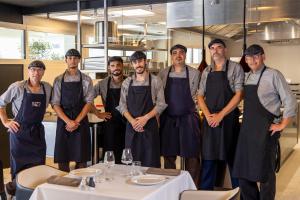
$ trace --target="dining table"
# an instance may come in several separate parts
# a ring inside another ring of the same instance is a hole
[[[101,180],[101,176],[103,176],[102,181],[95,181],[95,187],[87,187],[83,191],[81,187],[74,187],[45,183],[38,186],[34,191],[30,199],[31,200],[64,200],[68,199],[77,200],[139,200],[137,199],[146,200],[178,200],[181,192],[188,190],[196,190],[196,187],[189,173],[186,171],[181,170],[179,175],[175,176],[162,176],[163,180],[156,184],[149,185],[147,184],[141,184],[134,181],[136,177],[134,176],[128,176],[128,172],[132,171],[132,166],[128,165],[115,165],[108,170],[107,165],[100,163],[90,167],[90,168],[99,169],[103,173],[96,178]],[[141,167],[139,177],[147,176],[146,173],[147,167]],[[106,181],[105,176],[109,172],[110,179]]]

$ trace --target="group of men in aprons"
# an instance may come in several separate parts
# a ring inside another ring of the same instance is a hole
[[[130,56],[130,62],[134,70],[133,75],[126,77],[123,73],[123,61],[121,57],[110,57],[108,62],[109,76],[99,82],[93,87],[91,78],[78,70],[81,55],[76,49],[70,49],[66,54],[65,59],[68,69],[54,80],[51,100],[51,85],[41,81],[46,66],[40,61],[33,61],[28,68],[29,80],[13,83],[0,98],[0,114],[2,123],[8,128],[10,133],[12,178],[14,179],[18,172],[35,165],[44,164],[46,147],[42,122],[46,107],[50,102],[58,117],[54,160],[62,171],[70,171],[69,162],[76,161],[75,168],[87,167],[87,162],[90,158],[90,137],[87,113],[92,112],[98,117],[105,120],[103,143],[104,151],[112,150],[115,154],[116,162],[120,163],[122,148],[131,148],[134,160],[141,161],[143,166],[154,167],[161,167],[161,156],[163,156],[164,168],[176,168],[177,155],[185,159],[185,169],[189,171],[195,183],[202,190],[213,190],[217,180],[217,170],[220,165],[228,165],[230,171],[232,187],[240,186],[243,199],[275,199],[275,185],[276,155],[280,133],[296,114],[296,100],[282,74],[278,71],[265,66],[265,53],[260,45],[251,45],[245,52],[246,60],[251,70],[246,76],[240,65],[226,58],[226,44],[221,39],[213,39],[208,46],[213,63],[200,74],[198,70],[185,64],[187,48],[179,44],[173,46],[170,50],[172,65],[163,70],[156,76],[149,72],[145,52],[137,51]],[[99,112],[93,104],[93,99],[100,94],[106,112]],[[13,105],[14,120],[8,120],[4,108],[11,101]],[[243,120],[240,128],[239,120],[240,112],[237,106],[244,99]],[[13,194],[14,182],[9,182],[6,187]],[[279,119],[281,106],[284,106],[283,117]],[[199,107],[203,114],[202,124],[200,119]],[[260,182],[260,189],[256,185]]]

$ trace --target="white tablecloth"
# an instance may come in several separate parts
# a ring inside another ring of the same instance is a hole
[[[122,165],[115,165],[112,171],[114,179],[111,181],[105,181],[101,183],[96,183],[96,188],[89,191],[82,191],[78,188],[70,187],[66,186],[54,185],[46,183],[39,186],[35,189],[30,199],[31,200],[65,200],[69,199],[74,200],[81,200],[79,199],[88,200],[135,200],[139,199],[148,200],[179,200],[179,195],[182,191],[190,189],[196,189],[193,181],[189,173],[183,170],[179,176],[171,176],[163,183],[151,186],[146,186],[136,185],[129,182],[122,174],[126,173],[126,166]],[[93,166],[93,168],[102,168],[105,166],[98,164]]]

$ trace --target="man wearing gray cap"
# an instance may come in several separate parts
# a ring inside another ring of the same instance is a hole
[[[75,168],[83,168],[87,166],[86,162],[91,159],[91,141],[87,114],[90,110],[94,97],[92,79],[79,71],[78,67],[81,57],[80,53],[75,49],[71,49],[66,52],[65,61],[68,67],[66,71],[63,74],[56,77],[53,86],[53,93],[51,103],[58,116],[57,123],[55,148],[54,157],[54,162],[58,164],[60,170],[66,171],[70,171],[69,162],[72,161],[76,162]]]
[[[283,75],[277,70],[268,67],[264,64],[265,56],[264,49],[260,46],[255,44],[248,47],[245,52],[245,59],[251,71],[245,75],[244,95],[244,108],[243,119],[239,136],[238,141],[234,165],[233,175],[239,178],[242,199],[258,200],[260,199],[267,200],[271,200],[275,199],[276,180],[275,171],[279,170],[280,158],[278,154],[280,132],[285,128],[296,114],[297,105],[295,97],[291,91]],[[280,110],[282,105],[284,109],[282,117]],[[258,189],[257,182],[261,183]]]
[[[213,39],[208,46],[213,61],[212,64],[203,71],[199,87],[198,96],[198,103],[204,115],[202,134],[202,170],[201,175],[200,188],[204,190],[213,190],[215,185],[218,168],[226,163],[229,167],[231,173],[232,170],[235,150],[238,135],[239,121],[238,123],[239,111],[237,107],[242,97],[243,89],[244,72],[241,66],[237,63],[231,61],[226,58],[226,44],[220,39]],[[237,188],[238,184],[237,179],[233,179],[231,175],[232,186]]]
[[[142,166],[153,167],[160,167],[160,143],[158,125],[157,116],[162,113],[167,106],[165,102],[163,88],[161,80],[157,77],[151,74],[147,69],[146,56],[142,51],[136,51],[130,56],[130,60],[135,72],[134,74],[123,81],[121,89],[121,95],[118,109],[123,116],[127,119],[125,138],[125,148],[131,148],[134,160],[141,161]]]
[[[7,128],[10,135],[10,161],[11,173],[13,182],[9,182],[6,187],[9,194],[14,195],[15,189],[15,184],[14,180],[18,172],[33,166],[45,164],[46,154],[46,147],[44,127],[42,123],[44,115],[50,99],[51,91],[51,86],[46,82],[41,81],[45,71],[45,66],[43,62],[37,60],[30,63],[28,67],[28,80],[20,81],[11,84],[7,90],[0,96],[0,117],[3,125]],[[12,102],[12,110],[14,118],[9,120],[6,111],[6,105]]]

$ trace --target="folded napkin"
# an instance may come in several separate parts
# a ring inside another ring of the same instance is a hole
[[[53,175],[55,176],[52,176],[47,179],[47,183],[61,185],[74,187],[78,187],[80,185],[81,179],[77,179],[73,178],[64,177]]]
[[[175,176],[180,175],[180,172],[182,172],[178,169],[169,169],[153,168],[151,167],[147,169],[145,173],[148,174],[166,175],[167,176]]]

